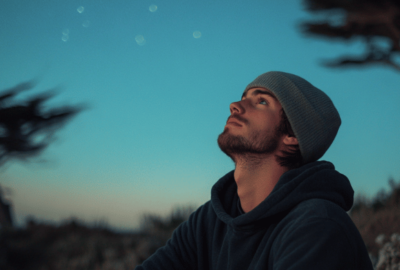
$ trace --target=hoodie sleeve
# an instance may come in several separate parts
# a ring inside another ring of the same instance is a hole
[[[372,269],[372,264],[369,259],[368,254],[364,254],[360,245],[364,245],[363,240],[353,236],[350,233],[358,233],[346,231],[338,222],[330,218],[315,218],[299,224],[297,223],[287,227],[281,232],[274,243],[273,251],[269,260],[270,268],[275,270],[314,269],[339,269],[343,270],[350,269]]]
[[[174,269],[178,270],[195,269],[197,268],[196,243],[194,231],[196,217],[193,213],[188,221],[183,222],[173,233],[171,238],[164,247],[159,248],[154,254],[144,261],[142,265],[136,267],[135,270],[151,270]]]

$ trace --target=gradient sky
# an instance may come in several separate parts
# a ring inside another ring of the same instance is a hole
[[[143,213],[168,213],[173,206],[191,204],[198,206],[209,200],[211,187],[222,176],[234,168],[233,162],[220,151],[217,144],[217,137],[222,131],[229,114],[229,103],[239,100],[246,85],[261,73],[273,70],[289,72],[303,77],[328,94],[336,106],[342,118],[342,125],[334,142],[322,159],[333,162],[337,170],[348,177],[357,193],[374,194],[377,190],[388,187],[388,177],[400,180],[400,124],[400,73],[385,67],[336,70],[319,66],[319,60],[363,50],[363,45],[359,40],[348,44],[309,38],[300,33],[298,23],[312,16],[303,10],[300,0],[280,1],[254,0],[172,0],[168,1],[128,0],[103,1],[97,0],[37,0],[0,0],[0,89],[5,89],[27,80],[39,77],[39,84],[28,95],[60,86],[63,90],[47,104],[52,105],[88,103],[91,107],[75,118],[57,134],[58,139],[37,159],[30,163],[11,162],[1,169],[0,184],[11,189],[16,219],[21,225],[27,215],[33,215],[39,219],[57,221],[74,216],[89,222],[104,219],[112,226],[122,228],[136,228]]]

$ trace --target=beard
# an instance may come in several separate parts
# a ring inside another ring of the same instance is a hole
[[[250,138],[246,138],[242,136],[234,135],[230,134],[227,128],[218,136],[218,144],[221,150],[227,155],[236,163],[240,159],[257,159],[257,157],[265,156],[265,155],[273,153],[277,149],[281,135],[279,128],[277,128],[273,131],[267,134],[254,133],[250,135]]]

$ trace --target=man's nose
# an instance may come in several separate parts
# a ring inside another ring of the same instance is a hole
[[[244,113],[245,110],[243,106],[242,101],[236,101],[238,102],[234,102],[230,104],[230,113],[232,114],[237,113],[235,114],[240,114]]]

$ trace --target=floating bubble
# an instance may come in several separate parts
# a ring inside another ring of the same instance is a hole
[[[82,25],[84,27],[89,27],[90,26],[90,22],[91,21],[87,20],[83,22]]]
[[[64,29],[62,33],[64,35],[69,35],[69,31],[70,33],[69,29]]]
[[[193,37],[197,39],[201,37],[201,35],[202,35],[200,31],[194,31],[193,33]]]
[[[149,8],[150,12],[155,12],[157,10],[157,6],[153,4],[153,6],[152,4]]]
[[[83,13],[84,9],[83,5],[82,7],[81,5],[80,8],[79,6],[77,10],[78,12],[79,13]]]
[[[138,35],[135,37],[135,42],[136,40],[137,44],[141,46],[145,44],[146,43],[145,39],[142,35]]]
[[[63,41],[65,42],[68,41],[69,37],[68,35],[63,35],[62,40]]]

